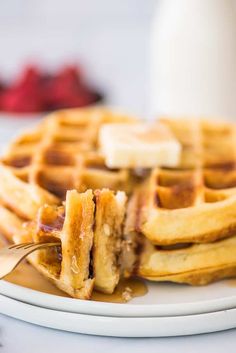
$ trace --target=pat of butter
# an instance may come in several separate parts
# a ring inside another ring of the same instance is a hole
[[[151,168],[160,166],[173,167],[178,166],[181,152],[181,145],[175,138],[167,126],[159,122],[155,122],[153,123],[121,124],[122,123],[105,124],[100,128],[99,139],[101,150],[105,158],[106,165],[110,168]]]

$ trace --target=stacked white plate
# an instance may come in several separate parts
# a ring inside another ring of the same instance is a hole
[[[0,284],[0,313],[35,324],[56,329],[88,334],[123,337],[159,337],[197,334],[224,330],[236,327],[236,280],[226,280],[203,287],[192,287],[183,285],[151,283],[147,285],[149,290],[145,296],[137,298],[126,304],[118,304],[88,301],[62,297],[44,293],[19,286],[2,280]]]

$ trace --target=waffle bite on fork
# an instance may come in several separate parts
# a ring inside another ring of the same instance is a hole
[[[46,241],[51,242],[59,241],[60,246],[53,248],[44,249],[31,254],[28,258],[35,268],[49,279],[59,288],[73,297],[83,299],[90,299],[94,287],[105,293],[112,293],[119,281],[120,275],[120,269],[119,258],[121,250],[122,229],[125,211],[126,195],[122,192],[115,193],[106,189],[93,191],[88,189],[85,193],[79,193],[75,190],[68,191],[64,206],[59,206],[45,205],[40,208],[36,222],[30,222],[17,232],[14,237],[14,242],[19,243],[31,241],[40,242]]]

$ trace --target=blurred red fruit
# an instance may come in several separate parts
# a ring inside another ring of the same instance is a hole
[[[0,89],[0,109],[9,112],[21,113],[42,112],[61,108],[80,107],[88,105],[102,98],[101,96],[94,92],[82,82],[80,70],[75,66],[72,65],[63,67],[55,76],[50,76],[41,72],[37,67],[33,66],[26,67],[21,76],[15,81],[10,88],[6,89],[1,93],[1,86]]]
[[[40,112],[44,110],[44,105],[39,93],[37,91],[25,89],[23,90],[16,89],[11,89],[4,93],[3,93],[1,101],[2,110],[9,112],[21,113],[25,113]]]
[[[29,66],[27,67],[26,67],[18,79],[12,84],[11,88],[16,89],[24,89],[37,88],[39,89],[41,84],[42,78],[42,74],[39,70],[39,69],[33,66]]]

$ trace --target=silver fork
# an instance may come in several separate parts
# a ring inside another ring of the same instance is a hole
[[[52,243],[47,242],[41,243],[26,243],[11,245],[7,247],[0,249],[0,279],[4,278],[6,275],[13,271],[20,262],[28,255],[36,250],[48,247],[60,246],[60,243],[56,242]]]

